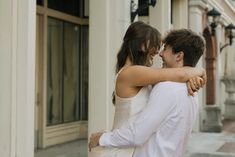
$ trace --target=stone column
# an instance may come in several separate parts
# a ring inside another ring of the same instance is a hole
[[[184,28],[188,28],[188,0],[174,0],[172,5],[173,11],[172,16],[172,20],[173,28],[176,29]]]
[[[228,93],[228,96],[225,101],[225,109],[224,118],[227,119],[235,120],[235,77],[233,76],[224,76],[222,80],[221,80],[225,85],[226,92]]]
[[[208,79],[207,90],[207,97],[205,110],[206,112],[206,117],[203,130],[207,132],[221,132],[222,130],[222,112],[220,100],[219,96],[221,95],[220,90],[220,77],[221,77],[219,73],[219,62],[217,58],[218,58],[220,54],[219,47],[219,42],[221,39],[220,33],[221,29],[217,29],[221,27],[219,26],[218,26],[214,36],[211,37],[211,42],[210,46],[211,46],[209,53],[208,51],[206,57],[207,64],[206,62],[207,71],[207,75],[210,75],[210,79]]]
[[[204,1],[200,0],[190,0],[189,3],[189,12],[188,16],[189,24],[189,28],[198,33],[202,34],[203,30],[203,13],[206,7],[206,3]],[[206,113],[204,112],[205,100],[206,102],[205,97],[206,93],[205,89],[203,89],[199,91],[199,103],[200,107],[199,116],[197,119],[196,124],[194,127],[194,131],[200,131],[203,127],[203,122],[206,116]],[[204,54],[197,65],[197,66],[201,67],[205,67],[205,65]]]
[[[158,0],[155,7],[149,7],[149,24],[153,26],[158,29],[161,33],[165,33],[167,31],[171,28],[171,20],[170,22],[171,16],[171,9],[170,11],[171,5],[171,0]]]
[[[32,0],[26,0],[22,1],[18,0],[8,0],[6,1],[0,1],[0,23],[1,27],[0,36],[0,71],[1,75],[0,84],[1,89],[0,94],[0,126],[1,130],[0,137],[0,157],[34,157],[34,107],[35,77],[35,44],[36,36],[35,38],[36,20],[36,1]]]
[[[88,129],[89,134],[96,131],[112,128],[113,121],[114,107],[112,103],[112,93],[114,89],[115,69],[116,59],[116,55],[121,45],[122,39],[126,30],[130,23],[130,0],[90,0],[89,27],[89,112]]]
[[[197,128],[204,131],[213,132],[219,132],[222,130],[221,115],[221,110],[218,103],[219,102],[213,101],[213,104],[207,105],[207,101],[206,96],[208,93],[206,92],[206,88],[205,88],[199,92],[199,103],[201,104],[200,111],[200,119],[198,119],[198,123],[200,123],[200,128]],[[201,34],[203,34],[204,29],[207,24],[206,15],[207,1],[205,0],[190,0],[189,3],[189,28]],[[205,68],[207,67],[209,63],[205,61],[204,57],[208,55],[204,54],[198,64],[198,66],[201,66]],[[212,46],[215,45],[215,47],[219,44],[214,42],[217,40],[209,40],[207,41],[211,41],[211,43],[207,43],[207,50],[216,51],[218,51],[218,47],[217,49],[213,47],[214,48],[208,48],[208,44]],[[212,72],[212,77],[214,80],[216,76],[214,72]],[[208,53],[212,53],[216,54],[219,52],[206,52]],[[215,89],[215,82],[213,85],[213,89]],[[215,70],[217,69],[212,69]]]
[[[219,103],[218,104],[220,107],[221,111],[221,115],[225,114],[224,113],[224,100],[226,93],[224,87],[225,86],[222,86],[221,78],[224,76],[225,63],[224,62],[224,56],[226,51],[223,50],[224,52],[217,53],[216,65],[215,64],[216,68],[215,75],[216,73],[215,84],[216,84],[215,91],[215,101]],[[221,26],[221,24],[219,24],[216,29],[216,38],[219,43],[218,47],[221,47],[221,43],[226,43],[228,42],[224,41],[225,37],[224,39],[225,32],[224,27]],[[224,92],[221,92],[222,91]]]
[[[221,120],[222,122],[221,115],[221,111],[220,107],[212,105],[209,105],[205,107],[206,114],[206,118],[204,126],[202,129],[203,131],[208,132],[221,132],[222,130],[222,125]]]

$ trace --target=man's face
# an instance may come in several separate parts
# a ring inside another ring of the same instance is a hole
[[[166,46],[165,44],[163,49],[162,47],[162,51],[159,52],[160,57],[161,57],[163,62],[162,67],[163,68],[170,68],[177,67],[176,54],[175,55],[172,51],[172,47],[168,45]]]

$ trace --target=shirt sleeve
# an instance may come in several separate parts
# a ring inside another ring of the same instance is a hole
[[[145,143],[150,137],[153,134],[159,129],[162,123],[163,122],[174,107],[176,103],[176,94],[172,88],[175,88],[166,84],[165,86],[162,82],[161,85],[157,85],[153,88],[151,93],[149,99],[148,103],[144,109],[138,116],[135,122],[131,122],[126,126],[115,130],[111,132],[104,133],[101,137],[98,143],[102,146],[120,147],[131,146],[139,146]]]

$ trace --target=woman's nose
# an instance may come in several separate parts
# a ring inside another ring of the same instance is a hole
[[[164,50],[165,44],[162,44],[159,51],[159,54],[162,58],[162,54]]]
[[[162,56],[163,50],[159,51],[159,56],[163,57]]]

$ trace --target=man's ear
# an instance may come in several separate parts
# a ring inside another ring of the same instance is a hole
[[[176,56],[176,61],[178,62],[183,61],[184,57],[184,53],[185,52],[181,51],[177,53]]]

